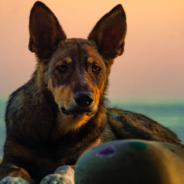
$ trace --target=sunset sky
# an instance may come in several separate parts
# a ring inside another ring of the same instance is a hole
[[[42,0],[55,14],[63,28],[68,38],[75,37],[86,38],[95,24],[101,17],[115,6],[121,2],[127,15],[127,34],[125,40],[125,50],[124,54],[116,59],[112,67],[112,71],[110,75],[109,96],[124,97],[163,97],[184,98],[184,0],[154,0],[150,1],[146,0],[69,0]],[[31,0],[0,0],[0,90],[0,96],[7,96],[23,84],[28,81],[36,66],[36,60],[34,54],[28,50],[28,44],[29,36],[28,27],[29,13],[35,1]]]

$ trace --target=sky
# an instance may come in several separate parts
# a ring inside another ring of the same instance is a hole
[[[112,68],[110,76],[108,95],[114,97],[161,97],[184,98],[184,0],[156,0],[152,1],[144,0],[92,0],[42,0],[54,13],[58,19],[68,38],[87,38],[93,27],[100,18],[118,4],[122,4],[127,16],[127,34],[125,40],[125,49],[124,54],[116,59]],[[19,87],[28,81],[36,67],[36,60],[34,54],[28,50],[29,33],[28,31],[29,13],[35,1],[31,0],[27,1],[23,0],[1,0],[0,3],[0,96],[8,96]]]

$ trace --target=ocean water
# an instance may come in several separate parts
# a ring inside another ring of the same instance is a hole
[[[153,98],[153,99],[148,98],[140,99],[124,99],[110,98],[111,106],[115,106],[115,107],[140,113],[145,115],[153,119],[164,126],[175,132],[178,136],[184,145],[184,98],[180,99],[170,99],[172,98],[166,99],[158,99]]]
[[[108,105],[112,107],[115,107],[140,113],[141,113],[153,119],[166,127],[170,128],[170,129],[176,133],[184,145],[184,99],[132,99],[114,98],[110,98],[109,104]],[[7,98],[4,98],[0,97],[0,157],[2,157],[2,152],[3,146],[5,139],[5,133],[4,116],[6,105]]]

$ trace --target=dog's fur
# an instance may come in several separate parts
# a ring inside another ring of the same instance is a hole
[[[6,121],[6,139],[4,147],[4,157],[0,169],[0,179],[7,176],[20,177],[29,182],[31,177],[39,181],[48,174],[53,173],[56,168],[62,165],[67,165],[74,164],[77,159],[84,151],[93,146],[108,141],[120,139],[139,139],[160,141],[174,144],[183,147],[176,135],[171,131],[145,116],[137,113],[111,108],[106,108],[104,95],[107,87],[110,70],[114,58],[123,53],[126,33],[126,15],[121,5],[118,5],[99,20],[92,31],[89,35],[87,40],[83,39],[67,39],[65,34],[57,19],[50,9],[40,2],[36,2],[31,10],[29,26],[30,33],[29,50],[36,53],[37,61],[37,67],[31,79],[24,85],[18,89],[10,96],[6,110],[5,123]]]

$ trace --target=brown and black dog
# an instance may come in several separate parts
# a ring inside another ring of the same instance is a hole
[[[65,34],[57,19],[50,9],[40,2],[36,2],[31,10],[29,26],[30,33],[29,48],[31,52],[35,52],[37,59],[37,67],[31,79],[24,85],[18,89],[10,96],[6,110],[5,120],[6,124],[6,140],[4,146],[4,154],[2,162],[0,166],[0,179],[7,176],[16,177],[20,177],[29,182],[31,178],[39,181],[47,175],[54,172],[59,166],[75,164],[76,160],[84,151],[93,146],[108,141],[120,139],[136,139],[152,140],[171,143],[183,147],[178,138],[173,132],[145,116],[137,113],[106,107],[105,91],[107,87],[110,70],[114,59],[123,53],[127,26],[125,13],[121,5],[118,5],[100,19],[92,30],[87,39],[67,39]]]

